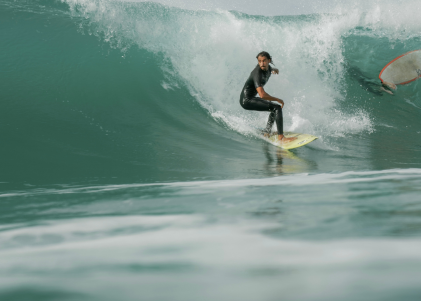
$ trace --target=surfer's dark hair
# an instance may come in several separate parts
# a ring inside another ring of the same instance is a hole
[[[265,57],[270,60],[272,61],[270,63],[274,65],[273,60],[269,53],[265,51],[261,51],[256,57],[256,59],[260,56]]]

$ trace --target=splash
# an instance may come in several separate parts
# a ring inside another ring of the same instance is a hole
[[[389,37],[397,36],[407,30],[417,29],[419,25],[411,21],[403,22],[402,16],[413,19],[415,12],[408,13],[408,5],[404,8],[402,13],[392,15],[394,4],[384,5],[376,2],[365,5],[363,11],[356,6],[345,14],[338,5],[335,13],[292,17],[261,17],[226,11],[186,10],[149,2],[137,3],[103,0],[61,0],[67,3],[73,16],[82,17],[81,26],[90,33],[100,36],[112,45],[125,51],[128,47],[137,46],[155,54],[168,80],[162,85],[164,89],[177,88],[181,83],[189,88],[191,94],[216,120],[220,120],[230,128],[245,134],[253,134],[256,128],[264,126],[268,113],[245,112],[238,104],[239,95],[244,82],[255,65],[255,54],[264,49],[271,53],[280,71],[279,76],[273,76],[266,87],[268,93],[285,100],[284,120],[286,130],[306,132],[321,136],[341,136],[374,130],[373,119],[364,108],[343,108],[342,104],[348,100],[344,75],[346,60],[344,53],[343,38],[352,35],[384,35],[387,31]]]

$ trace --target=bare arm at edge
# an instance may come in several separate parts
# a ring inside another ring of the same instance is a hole
[[[279,102],[281,105],[281,107],[282,109],[284,105],[284,101],[281,99],[274,97],[271,96],[267,93],[265,91],[263,88],[264,87],[259,87],[257,88],[256,88],[258,93],[260,97],[261,98],[266,100]]]

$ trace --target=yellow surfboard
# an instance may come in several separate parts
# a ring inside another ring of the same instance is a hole
[[[290,142],[286,143],[281,143],[278,139],[278,135],[276,134],[272,135],[268,138],[271,143],[283,149],[291,149],[300,147],[305,145],[319,138],[317,137],[312,135],[300,133],[288,132],[284,132],[284,136],[287,138],[296,137],[296,139]]]

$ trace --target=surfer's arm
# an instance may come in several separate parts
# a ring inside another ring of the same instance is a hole
[[[267,94],[263,88],[264,87],[257,87],[256,89],[260,97],[261,98],[266,100],[279,102],[281,105],[282,108],[284,104],[283,100],[275,97],[270,96],[268,93]]]
[[[279,74],[279,70],[276,68],[271,68],[271,73],[274,74]]]

